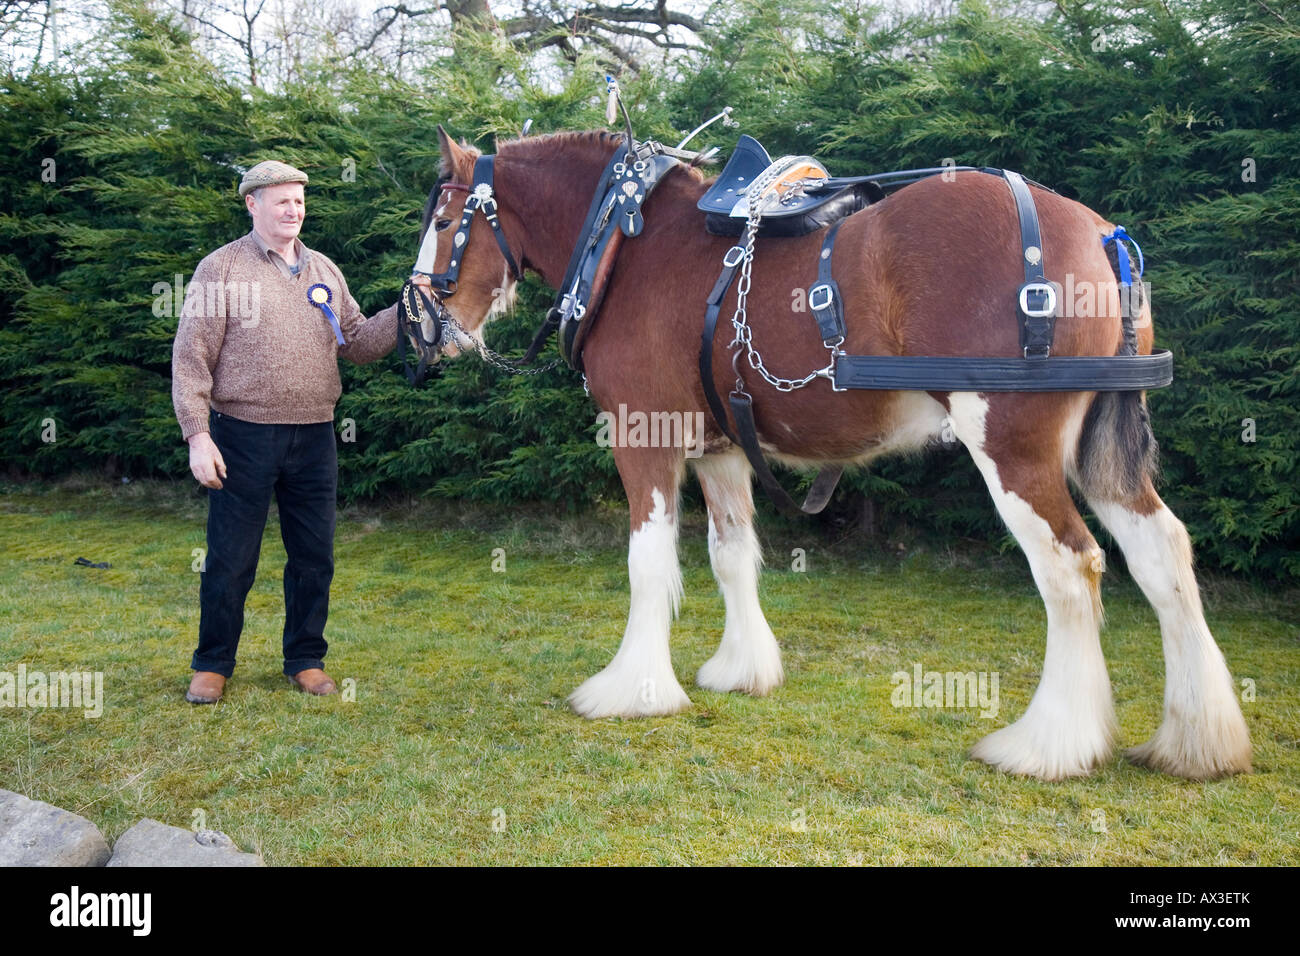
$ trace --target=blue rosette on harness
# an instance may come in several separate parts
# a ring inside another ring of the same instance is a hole
[[[1113,252],[1115,257],[1112,265],[1120,284],[1120,298],[1122,329],[1122,342],[1119,354],[1131,356],[1137,354],[1136,319],[1141,310],[1141,300],[1134,288],[1131,257],[1126,244],[1132,242],[1138,257],[1138,277],[1139,281],[1144,273],[1144,257],[1140,246],[1126,231],[1123,226],[1117,225],[1110,234],[1102,237],[1102,242],[1108,253]]]
[[[1130,241],[1136,250],[1138,257],[1138,279],[1144,274],[1144,257],[1138,243],[1128,234],[1123,226],[1117,225],[1113,232],[1102,238],[1103,246],[1114,244],[1117,257],[1120,282],[1126,286],[1132,286],[1131,257],[1125,243]]]

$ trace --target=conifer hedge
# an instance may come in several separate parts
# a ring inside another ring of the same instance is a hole
[[[1038,22],[967,2],[953,14],[885,27],[853,5],[785,0],[729,6],[696,59],[623,81],[640,135],[671,141],[726,104],[734,107],[742,129],[710,132],[728,150],[740,130],[756,136],[774,153],[812,153],[842,175],[954,162],[1015,168],[1125,225],[1144,244],[1159,345],[1175,351],[1176,384],[1149,397],[1164,464],[1163,494],[1193,532],[1202,563],[1267,579],[1300,580],[1300,241],[1299,4],[1179,0],[1133,5],[1064,2]],[[201,257],[249,228],[235,190],[242,168],[270,155],[310,173],[305,241],[337,260],[367,313],[391,304],[413,257],[423,201],[436,176],[436,122],[486,149],[531,118],[537,131],[601,127],[600,64],[590,60],[543,68],[495,38],[466,36],[450,59],[410,83],[328,68],[277,94],[246,88],[197,55],[185,33],[129,5],[103,27],[114,54],[65,73],[34,72],[0,77],[0,466],[10,473],[52,476],[86,469],[187,479],[186,457],[170,402],[169,353],[176,323],[175,277],[187,278]],[[594,442],[596,410],[568,369],[513,379],[467,357],[421,392],[408,388],[393,358],[360,369],[343,362],[344,394],[337,412],[355,440],[340,445],[341,491],[346,498],[429,494],[496,501],[546,500],[571,509],[620,492],[611,456]],[[978,475],[964,456],[940,453],[884,463],[847,481],[836,501],[841,517],[869,497],[879,523],[999,539],[1001,532]],[[493,325],[488,337],[500,351],[523,350],[551,295],[530,279],[514,315]]]

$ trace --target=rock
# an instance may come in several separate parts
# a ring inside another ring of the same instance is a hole
[[[114,846],[112,857],[106,865],[110,867],[256,867],[265,865],[259,854],[241,852],[231,839],[223,833],[212,830],[192,831],[164,824],[151,819],[144,819],[121,835]]]
[[[0,789],[0,867],[52,866],[81,867],[103,866],[111,857],[108,844],[96,826],[85,818],[43,802],[32,800],[20,794]]]

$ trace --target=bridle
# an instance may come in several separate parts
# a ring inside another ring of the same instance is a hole
[[[487,155],[476,158],[472,186],[442,181],[435,188],[438,195],[447,190],[461,191],[469,193],[452,244],[451,258],[447,269],[441,273],[432,271],[437,249],[436,223],[431,220],[424,234],[415,266],[403,287],[399,302],[399,321],[405,328],[405,335],[399,335],[399,349],[408,380],[413,385],[419,386],[440,358],[445,343],[459,335],[471,341],[477,341],[457,323],[445,306],[445,300],[456,293],[461,266],[475,212],[481,210],[492,230],[508,268],[516,281],[522,279],[523,274],[504,234],[493,186],[494,155]],[[431,299],[413,280],[416,275],[427,275],[434,294]],[[416,353],[418,361],[413,368],[406,360],[405,343],[409,339]],[[504,359],[484,347],[479,347],[484,354],[493,356],[500,367],[511,367]],[[426,335],[426,324],[432,328],[432,336]],[[521,370],[535,373],[542,369]]]

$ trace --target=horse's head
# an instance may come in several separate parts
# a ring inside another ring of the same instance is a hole
[[[473,344],[482,345],[482,328],[492,316],[506,310],[513,300],[519,272],[518,255],[502,228],[492,184],[492,157],[482,157],[474,147],[457,145],[439,125],[438,132],[441,153],[440,176],[427,201],[422,222],[419,251],[411,284],[403,293],[406,334],[426,361],[436,361],[439,354],[454,356]]]

